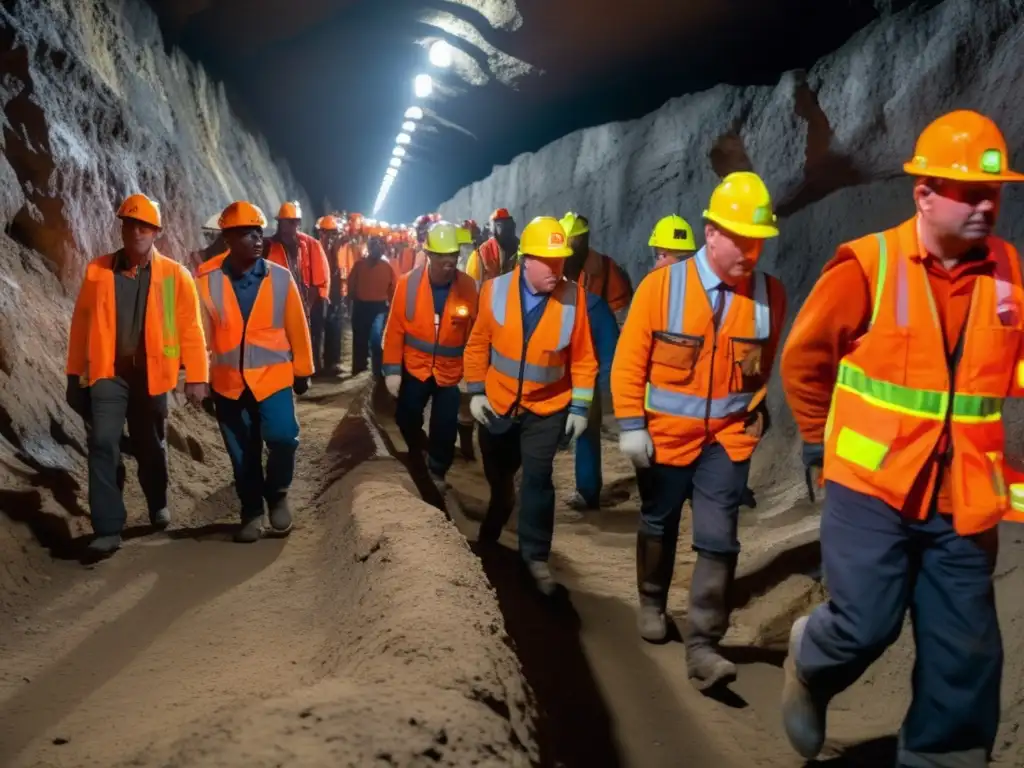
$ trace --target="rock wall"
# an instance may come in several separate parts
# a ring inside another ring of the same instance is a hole
[[[473,216],[482,221],[495,207],[506,206],[522,224],[537,215],[579,211],[589,216],[594,246],[625,264],[635,283],[648,271],[652,257],[645,243],[657,219],[676,211],[697,227],[713,186],[729,171],[754,169],[766,179],[781,218],[781,236],[770,244],[761,264],[782,278],[790,296],[790,315],[799,307],[820,269],[840,242],[899,222],[913,213],[909,182],[901,173],[902,164],[912,153],[916,136],[929,121],[952,108],[972,108],[992,117],[1002,126],[1016,167],[1024,167],[1024,114],[1017,108],[1024,95],[1024,5],[1018,0],[933,0],[914,4],[867,27],[809,70],[785,73],[775,87],[720,87],[675,99],[645,118],[578,131],[494,170],[489,177],[462,189],[439,209],[451,221]],[[794,426],[783,406],[777,376],[770,393],[780,450],[760,451],[762,473],[769,456],[792,463],[797,449]],[[1024,246],[1024,189],[1006,188],[999,233]]]
[[[0,8],[0,123],[0,220],[17,240],[43,254],[68,286],[76,286],[86,259],[119,246],[115,209],[126,195],[140,190],[161,202],[165,219],[163,251],[180,259],[199,244],[201,223],[235,199],[248,198],[275,212],[281,200],[297,198],[312,212],[305,195],[286,167],[272,158],[264,140],[250,133],[230,110],[223,88],[177,50],[165,52],[155,15],[137,0],[6,0]]]

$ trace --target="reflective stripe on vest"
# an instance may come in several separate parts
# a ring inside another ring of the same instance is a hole
[[[754,392],[731,393],[723,397],[710,399],[703,395],[694,395],[656,387],[648,383],[645,396],[645,409],[674,416],[698,419],[724,419],[734,414],[745,411],[753,400]],[[685,334],[684,324],[687,277],[690,259],[669,266],[668,324],[667,331],[671,333]],[[765,341],[769,338],[771,330],[769,295],[769,279],[766,274],[757,272],[754,277],[754,313],[755,327],[752,340]]]
[[[233,368],[245,370],[266,367],[274,364],[291,362],[293,358],[291,349],[283,350],[271,349],[247,342],[224,352],[212,352],[212,363],[216,366],[229,366]],[[273,268],[268,265],[272,303],[272,329],[285,330],[285,312],[291,279],[290,273],[285,268]],[[221,319],[225,318],[224,299],[225,286],[228,279],[222,269],[217,269],[208,274],[208,286],[212,305]],[[242,358],[244,346],[244,366]]]
[[[167,276],[161,282],[163,313],[163,321],[164,341],[163,352],[166,357],[175,358],[180,356],[180,347],[178,340],[176,317],[176,299],[175,280],[173,276]]]
[[[461,357],[464,352],[464,345],[456,346],[442,345],[433,340],[425,340],[406,332],[404,336],[404,344],[423,353],[445,357]],[[409,273],[406,296],[405,312],[407,321],[414,320],[419,289],[425,268],[421,265]],[[455,289],[457,283],[453,282],[450,291]]]
[[[560,381],[566,372],[565,365],[543,366],[504,356],[491,346],[490,365],[504,375],[519,379],[521,366],[523,381],[539,384],[550,384]],[[509,291],[513,289],[512,280],[517,272],[513,271],[502,275],[492,280],[491,313],[498,325],[504,326],[507,312]],[[554,351],[564,350],[570,343],[576,317],[576,290],[566,290],[562,306],[558,341]]]

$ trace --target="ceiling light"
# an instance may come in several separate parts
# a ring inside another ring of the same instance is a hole
[[[411,120],[406,120],[402,125],[402,130],[407,133],[411,133],[415,132],[416,128],[416,123]]]
[[[452,48],[445,40],[438,40],[430,46],[428,55],[431,63],[440,68],[446,68],[452,65]]]
[[[414,93],[417,98],[427,98],[431,95],[433,87],[433,81],[430,75],[426,74],[421,74],[416,76],[414,83]]]
[[[412,106],[406,110],[405,114],[405,118],[411,120],[421,120],[424,114],[422,108],[416,106]]]
[[[398,157],[405,157],[406,151],[404,147],[400,146],[393,147],[393,156]]]
[[[386,172],[386,176],[391,177],[396,177],[399,171],[395,168],[391,168],[389,167]]]
[[[393,157],[390,161],[390,166],[395,169],[400,168],[402,164],[402,160],[397,157]]]
[[[406,133],[400,133],[396,138],[396,144],[401,145],[406,145],[411,143],[411,136]]]

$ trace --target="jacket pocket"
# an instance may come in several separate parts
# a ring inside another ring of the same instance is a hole
[[[651,354],[651,360],[652,364],[665,366],[676,370],[689,371],[695,367],[704,343],[704,337],[658,331],[653,333],[653,342]]]

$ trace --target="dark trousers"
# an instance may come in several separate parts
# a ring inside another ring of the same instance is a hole
[[[328,306],[325,319],[323,360],[325,368],[329,369],[340,365],[342,358],[343,317],[342,302],[340,299]]]
[[[411,454],[415,454],[419,451],[426,405],[430,402],[431,411],[427,449],[427,466],[432,473],[443,478],[453,463],[457,433],[460,399],[459,386],[439,387],[433,377],[422,382],[404,370],[396,408],[396,421]]]
[[[140,372],[129,381],[119,377],[97,381],[90,389],[90,418],[87,423],[89,488],[88,494],[93,531],[99,536],[120,534],[128,518],[122,495],[125,473],[120,448],[122,433],[127,422],[132,452],[137,461],[139,481],[146,499],[150,515],[167,507],[168,469],[165,432],[168,409],[167,394],[154,397],[149,394],[146,373]]]
[[[237,401],[215,394],[214,399],[217,417],[224,442],[232,464],[236,491],[241,503],[241,517],[243,521],[263,515],[263,502],[273,503],[286,495],[293,478],[299,430],[291,387],[281,390],[262,401],[257,401],[248,388]],[[264,443],[268,450],[265,470],[263,463]]]
[[[324,360],[325,315],[327,302],[318,295],[315,288],[310,288],[309,303],[309,325],[315,371],[319,372],[323,368]]]
[[[575,475],[576,489],[589,507],[598,508],[603,482],[601,460],[602,392],[596,391],[589,414],[588,424],[584,433],[577,439],[575,449]]]
[[[375,376],[381,375],[381,367],[383,327],[387,315],[388,307],[387,302],[372,302],[355,300],[353,304],[352,316],[353,376],[366,370],[368,356],[372,358],[372,369]]]
[[[908,520],[880,500],[828,482],[821,526],[821,545],[824,573],[831,600],[812,613],[795,661],[800,674],[812,689],[830,697],[851,686],[899,635],[909,607],[917,653],[912,675],[912,700],[900,734],[900,766],[984,765],[994,743],[999,722],[1003,651],[995,604],[992,578],[998,547],[998,529],[967,537],[956,534],[949,516],[933,514],[925,521]],[[959,757],[963,762],[935,759],[936,755]]]
[[[682,509],[687,499],[692,499],[692,545],[694,550],[715,555],[735,555],[741,550],[737,536],[739,507],[748,481],[750,461],[733,462],[719,443],[706,445],[695,461],[683,467],[654,464],[649,468],[638,472],[638,484],[641,495],[641,532],[673,542],[677,541]]]
[[[496,540],[514,508],[515,496],[514,477],[521,465],[523,470],[518,525],[519,552],[525,561],[547,561],[550,554],[554,523],[555,495],[553,481],[553,461],[562,441],[567,417],[567,409],[548,416],[540,416],[527,412],[510,424],[502,419],[502,426],[508,430],[496,435],[487,426],[480,429],[479,440],[484,470],[490,489],[490,503],[480,533],[481,540]]]

